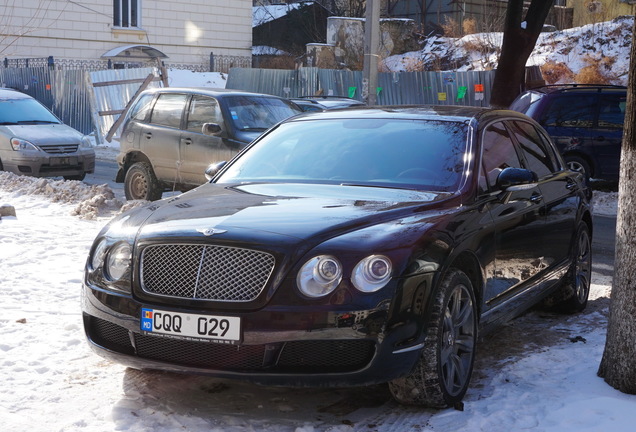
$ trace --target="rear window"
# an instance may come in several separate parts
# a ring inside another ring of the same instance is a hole
[[[623,96],[619,95],[602,95],[600,99],[598,125],[601,128],[616,129],[623,129],[626,106],[626,95]]]

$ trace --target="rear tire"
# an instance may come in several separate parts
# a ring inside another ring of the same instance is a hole
[[[152,201],[160,199],[162,194],[162,189],[157,179],[151,166],[145,162],[136,162],[127,170],[124,181],[124,191],[127,200],[145,200]]]
[[[474,363],[477,334],[477,311],[475,298],[471,281],[461,270],[451,268],[434,293],[432,299],[433,303],[428,321],[427,332],[419,361],[409,375],[389,382],[390,391],[397,401],[404,404],[442,408],[460,403],[468,388]]]
[[[558,291],[545,300],[545,304],[549,307],[561,313],[575,313],[583,311],[586,308],[590,291],[592,268],[591,239],[590,230],[586,223],[580,223],[576,233],[575,242],[573,246],[573,260],[564,278]]]
[[[589,184],[592,173],[591,168],[587,161],[583,158],[579,156],[574,155],[570,155],[564,157],[567,168],[572,171],[580,173],[584,176],[585,184]]]

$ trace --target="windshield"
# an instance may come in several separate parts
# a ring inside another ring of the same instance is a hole
[[[44,123],[42,124],[56,123],[60,123],[58,119],[40,103],[34,99],[28,99],[5,99],[0,101],[0,125],[35,124]]]
[[[326,120],[307,120],[284,123],[264,137],[231,164],[225,172],[217,179],[217,183],[280,182],[304,182],[341,184],[382,187],[396,187],[434,191],[454,191],[458,189],[465,168],[468,125],[463,123],[427,120],[365,119],[330,119]]]
[[[226,97],[226,102],[230,115],[231,121],[236,129],[247,131],[264,131],[279,122],[285,119],[300,113],[301,111],[289,102],[282,99],[260,96],[245,96],[236,96]]]

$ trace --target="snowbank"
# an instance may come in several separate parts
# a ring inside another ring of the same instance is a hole
[[[542,33],[526,65],[547,66],[543,75],[549,75],[550,65],[559,65],[560,73],[555,77],[545,76],[549,83],[568,83],[575,82],[576,76],[589,66],[596,67],[607,84],[626,85],[628,72],[633,23],[634,17],[624,16],[613,20],[560,31]],[[389,57],[382,62],[381,67],[385,72],[395,72],[425,70],[453,70],[457,71],[490,70],[496,68],[502,42],[502,33],[479,33],[457,38],[433,36],[426,39],[421,50]]]

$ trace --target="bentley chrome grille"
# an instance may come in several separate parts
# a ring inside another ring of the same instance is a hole
[[[141,287],[147,293],[164,296],[204,300],[235,302],[245,302],[254,300],[261,293],[274,269],[275,259],[273,255],[265,252],[239,248],[213,245],[170,244],[147,246],[141,255]]]

